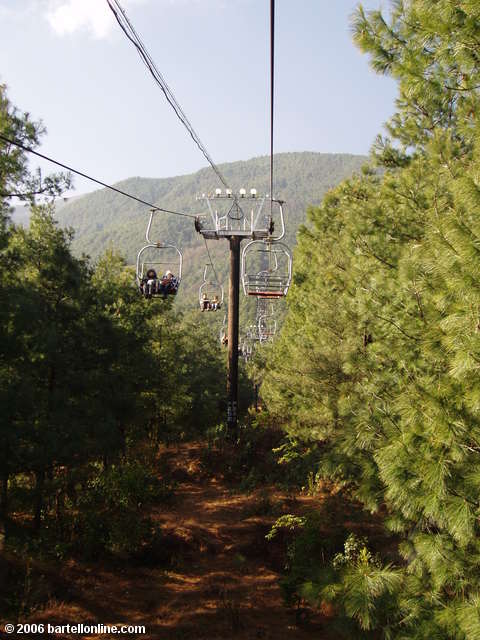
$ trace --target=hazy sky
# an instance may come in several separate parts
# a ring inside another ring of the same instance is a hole
[[[0,0],[0,82],[6,83],[12,103],[43,121],[48,130],[40,151],[110,183],[132,176],[164,177],[193,172],[207,163],[178,120],[110,13],[105,0]],[[120,0],[129,17],[208,150],[217,163],[242,160],[269,153],[269,0]],[[394,112],[395,82],[370,72],[367,60],[351,42],[349,19],[357,3],[352,0],[276,0],[276,67],[275,152],[304,151],[366,153],[385,120]],[[75,179],[79,191],[93,190],[94,185]],[[367,0],[363,6],[377,8],[381,1]]]

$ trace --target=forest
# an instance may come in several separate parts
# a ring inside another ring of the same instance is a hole
[[[1,244],[0,257],[1,390],[0,454],[1,484],[0,619],[4,622],[91,621],[110,623],[122,620],[146,625],[146,638],[284,638],[418,640],[478,640],[480,636],[480,383],[475,378],[480,359],[480,5],[474,0],[396,0],[387,14],[357,8],[351,26],[354,40],[376,73],[391,76],[398,84],[397,110],[373,144],[370,157],[345,172],[319,201],[311,201],[305,220],[297,230],[293,277],[283,322],[273,342],[260,346],[240,374],[240,429],[232,435],[225,425],[226,354],[210,324],[198,321],[199,310],[167,301],[152,302],[137,295],[131,259],[110,244],[92,258],[73,250],[74,232],[56,213],[54,201],[70,184],[71,175],[59,173],[41,179],[29,171],[27,153],[0,141]],[[45,129],[10,103],[6,86],[0,88],[0,133],[36,148]],[[33,208],[29,226],[14,225],[9,217],[13,194],[20,195]],[[97,212],[84,211],[83,223],[88,237]]]

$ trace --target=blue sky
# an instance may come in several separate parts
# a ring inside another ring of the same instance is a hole
[[[7,83],[10,100],[18,107],[43,120],[48,130],[40,151],[110,183],[132,176],[164,177],[193,172],[207,163],[175,116],[129,42],[112,19],[105,0],[0,0],[0,82]],[[123,0],[122,5],[208,150],[216,163],[247,159],[269,153],[269,0]],[[368,60],[351,42],[349,19],[357,3],[350,0],[276,0],[276,67],[275,152],[302,151],[368,153],[371,143],[393,111],[397,87],[391,79],[375,75],[368,67]],[[78,192],[93,190],[95,186],[76,178]],[[364,2],[366,8],[378,8],[381,0]]]

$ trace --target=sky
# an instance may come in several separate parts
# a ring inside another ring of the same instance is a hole
[[[105,0],[0,0],[0,82],[7,85],[10,102],[45,124],[47,131],[39,151],[110,184],[132,176],[165,177],[193,173],[207,164],[113,18]],[[216,164],[269,154],[269,0],[119,0],[155,62]],[[397,87],[393,80],[371,72],[367,57],[353,45],[349,21],[357,3],[351,0],[276,0],[275,113],[275,152],[303,151],[366,154],[383,124],[393,113]],[[76,177],[77,194],[93,190],[97,187]],[[367,8],[381,8],[381,1],[368,0],[362,4]]]

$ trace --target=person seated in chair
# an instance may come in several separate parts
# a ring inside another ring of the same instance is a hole
[[[167,270],[163,276],[158,287],[158,292],[162,294],[165,299],[168,294],[176,294],[178,287],[178,280],[173,274],[170,270]]]
[[[214,295],[211,302],[210,306],[211,310],[216,311],[217,311],[220,306],[220,304],[219,299],[217,295]]]
[[[141,284],[141,288],[143,295],[147,298],[151,298],[157,291],[159,282],[157,276],[156,271],[152,268],[147,271],[146,276],[142,280]]]
[[[210,310],[211,306],[211,305],[206,293],[203,293],[202,295],[201,306],[201,312]]]

